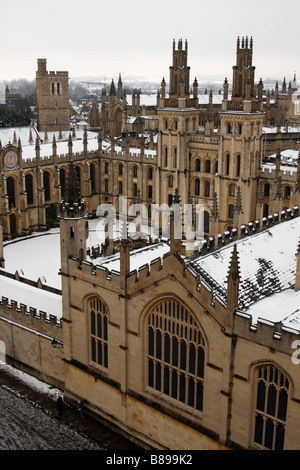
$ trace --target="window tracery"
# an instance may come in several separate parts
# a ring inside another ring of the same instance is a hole
[[[153,308],[148,316],[147,329],[147,382],[148,386],[192,408],[202,411],[203,407],[203,393],[205,350],[205,344],[203,336],[198,325],[190,311],[176,299],[167,299],[159,303]]]

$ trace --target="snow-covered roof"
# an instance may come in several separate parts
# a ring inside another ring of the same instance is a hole
[[[40,154],[42,158],[52,156],[53,153],[52,148],[53,136],[55,134],[57,150],[57,155],[64,155],[68,153],[68,143],[70,131],[61,131],[62,141],[59,141],[59,131],[54,132],[54,131],[47,132],[48,142],[44,144],[45,138],[45,132],[37,132],[34,127],[28,126],[20,127],[0,128],[0,140],[3,147],[14,142],[14,134],[18,142],[20,138],[22,149],[22,156],[23,160],[34,159],[36,156],[35,147],[35,143],[37,136],[39,137],[40,147]],[[77,129],[75,132],[75,138],[72,142],[72,149],[73,153],[82,152],[83,150],[83,141],[84,129]],[[98,137],[97,133],[91,131],[87,131],[88,151],[94,151],[98,149]],[[33,141],[32,145],[29,142],[30,131]]]
[[[145,247],[136,249],[131,252],[130,259],[130,271],[139,270],[139,268],[146,264],[150,264],[153,260],[160,257],[161,258],[170,251],[169,244],[162,242]],[[95,265],[100,265],[106,268],[110,271],[120,271],[120,258],[119,253],[109,256],[102,259],[98,258],[91,260]]]
[[[226,283],[233,247],[233,243],[237,244],[241,278],[239,298],[239,309],[251,315],[253,324],[257,322],[258,317],[268,321],[281,322],[286,326],[300,331],[300,291],[295,289],[296,265],[296,255],[300,234],[300,216],[288,221],[282,222],[254,235],[233,242],[213,252],[200,256],[189,263],[200,275],[201,279],[207,280],[221,296],[225,297],[227,289]],[[59,227],[44,233],[35,233],[31,236],[4,242],[5,268],[0,269],[14,275],[17,270],[22,277],[35,281],[40,278],[44,285],[61,290],[60,261],[60,246]],[[38,289],[0,275],[0,291],[3,296],[54,315],[58,311],[60,298],[42,289]],[[132,250],[130,258],[130,271],[136,270],[169,252],[169,245],[163,241],[146,247]],[[89,220],[89,233],[87,247],[101,245],[105,237],[103,219]],[[109,271],[119,271],[119,253],[106,256],[101,256],[95,259],[87,258],[92,264],[105,266]],[[114,238],[120,238],[119,227],[115,224]],[[129,225],[129,233],[134,233],[135,225],[133,221]],[[141,229],[146,233],[149,231]]]
[[[22,283],[14,279],[9,278],[5,276],[0,276],[0,280],[1,298],[7,298],[9,305],[12,300],[16,302],[19,308],[21,304],[26,305],[28,312],[31,307],[37,310],[37,312],[41,311],[46,313],[49,315],[53,315],[58,318],[62,318],[62,300],[61,295],[54,293],[48,291],[40,288],[34,287],[25,283]]]
[[[294,289],[296,272],[296,255],[300,234],[300,217],[283,222],[257,234],[236,241],[239,260],[241,280],[239,294],[239,308],[244,311],[255,312],[257,308],[258,315],[263,305],[264,318],[271,321],[278,318],[284,319],[288,310],[279,303],[272,308],[268,308],[268,300],[277,293],[287,290],[286,299],[287,304],[290,292],[291,301],[295,301]],[[226,282],[233,248],[233,242],[226,246],[206,255],[202,255],[191,263],[194,268],[204,275],[210,276],[216,283],[216,289],[225,293],[227,288]],[[300,318],[297,327],[300,331]]]
[[[300,330],[300,291],[293,288],[289,288],[264,298],[253,304],[248,308],[247,313],[252,316],[252,323],[256,324],[259,318],[270,320],[270,311],[271,313],[273,323],[281,322],[283,326],[294,329]]]
[[[298,150],[291,149],[287,149],[280,152],[281,162],[280,171],[285,172],[293,173],[297,172],[297,167],[299,152]],[[275,170],[276,165],[275,161],[277,153],[267,156],[268,161],[264,161],[262,164],[262,171],[270,171]]]
[[[207,92],[207,94],[200,94],[198,95],[199,105],[207,105],[209,104],[209,100],[210,96]],[[215,105],[222,105],[223,98],[223,94],[212,94],[212,104]],[[230,97],[229,98],[230,100]]]
[[[23,147],[22,148],[22,156],[23,160],[34,159],[36,156],[35,145],[28,145]],[[41,158],[50,157],[53,155],[52,142],[49,141],[48,143],[44,143],[40,144],[40,154]],[[56,142],[56,151],[57,155],[64,155],[68,154],[69,149],[68,144],[68,139],[60,142]],[[77,139],[72,141],[72,150],[73,154],[83,152],[83,139]],[[96,135],[92,136],[94,137],[87,140],[87,148],[90,153],[98,149],[98,139]]]
[[[157,96],[157,94],[156,93],[146,94],[141,93],[139,96],[140,98],[140,106],[149,106],[151,107],[156,106]],[[132,106],[132,94],[127,94],[126,97],[126,101],[128,106]],[[134,99],[137,100],[137,98]]]
[[[279,128],[281,133],[287,133],[285,132],[292,133],[299,133],[300,131],[300,126],[288,126],[287,128],[284,126],[282,126]],[[278,127],[274,126],[267,127],[266,126],[262,128],[262,132],[266,134],[273,134],[278,132],[277,128]]]

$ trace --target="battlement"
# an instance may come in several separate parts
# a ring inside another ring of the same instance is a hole
[[[181,271],[186,279],[186,289],[188,290],[193,286],[194,291],[202,291],[203,298],[206,299],[206,304],[214,307],[217,301],[223,308],[226,308],[226,292],[222,292],[210,278],[201,274],[185,263],[181,257],[176,256],[176,262],[169,252],[159,256],[148,263],[143,264],[137,269],[131,270],[127,275],[127,290],[128,296],[138,291],[142,291],[147,288],[151,288],[163,279],[171,277],[175,279],[175,275],[170,273]],[[87,279],[94,284],[98,284],[102,287],[119,293],[120,285],[120,272],[115,270],[110,271],[107,267],[95,264],[84,259],[81,264],[78,258],[74,257],[69,258],[71,273],[77,270],[81,271],[79,277]],[[181,265],[174,270],[174,262]],[[90,277],[95,275],[96,279]],[[163,269],[166,274],[162,273]],[[134,251],[130,254],[134,255]]]
[[[252,342],[258,343],[270,348],[272,350],[280,349],[283,352],[291,355],[293,351],[291,348],[293,341],[300,340],[300,332],[291,328],[288,328],[282,325],[281,322],[273,322],[258,318],[257,323],[253,324],[251,315],[238,311],[235,314],[235,333]]]
[[[292,209],[287,209],[280,212],[282,213],[276,213],[267,217],[264,217],[260,220],[257,219],[248,223],[249,224],[243,224],[240,228],[240,235],[236,227],[234,227],[230,230],[225,231],[223,234],[218,234],[217,240],[213,237],[209,237],[201,243],[202,245],[198,252],[194,252],[194,256],[205,254],[220,248],[234,241],[254,234],[267,229],[275,225],[292,219],[299,216],[299,206],[296,206]]]
[[[152,163],[156,163],[157,159],[157,155],[155,151],[146,151],[141,153],[140,149],[135,149],[131,148],[129,152],[127,152],[123,150],[102,150],[102,153],[103,157],[108,157],[106,158],[112,159],[117,158],[115,159],[129,160],[142,161],[147,163],[151,162]]]
[[[36,73],[36,78],[48,78],[46,79],[53,78],[55,79],[60,78],[68,78],[68,74],[69,75],[67,71],[52,71],[48,72],[47,69],[47,60],[41,58],[37,60],[38,68],[37,72]]]
[[[286,164],[281,164],[280,171],[280,175],[290,178],[292,183],[293,180],[296,181],[297,173],[297,167]],[[271,167],[269,168],[266,166],[262,166],[261,170],[261,177],[271,177],[273,181],[275,178],[276,180],[276,171],[275,167]]]

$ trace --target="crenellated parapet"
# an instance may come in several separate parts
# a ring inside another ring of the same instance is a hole
[[[144,151],[144,153],[141,153],[140,149],[136,148],[136,149],[132,148],[127,152],[121,149],[119,150],[115,149],[114,151],[108,150],[102,150],[101,154],[103,158],[107,158],[113,160],[113,159],[127,161],[134,161],[146,163],[157,163],[157,155],[155,151]]]
[[[291,220],[299,216],[299,206],[296,206],[292,209],[287,209],[275,214],[264,217],[260,220],[257,219],[241,226],[240,229],[240,236],[236,227],[226,231],[216,237],[209,237],[203,241],[200,250],[194,253],[194,257],[200,255],[216,250],[240,238],[244,238],[268,229],[277,224],[280,223]]]
[[[23,304],[14,300],[3,297],[0,301],[0,320],[17,326],[21,328],[25,328],[36,334],[46,335],[47,337],[52,338],[62,339],[62,324],[61,319],[54,315]]]
[[[287,354],[292,355],[293,352],[292,345],[294,341],[300,340],[300,332],[297,330],[283,326],[281,322],[273,322],[260,318],[259,317],[254,325],[251,315],[243,312],[237,311],[234,317],[234,333],[253,343],[260,344],[273,350],[279,350]]]

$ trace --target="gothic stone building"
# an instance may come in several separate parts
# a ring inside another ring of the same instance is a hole
[[[232,95],[229,96],[227,78],[224,83],[222,107],[218,112],[219,128],[214,128],[213,119],[207,119],[204,130],[199,124],[203,117],[203,111],[199,105],[197,80],[193,80],[192,91],[190,95],[190,69],[187,63],[188,54],[187,43],[173,43],[173,61],[170,67],[169,94],[164,79],[158,94],[155,119],[158,124],[157,134],[150,131],[147,135],[134,132],[134,140],[125,126],[129,119],[124,117],[124,94],[119,80],[118,91],[112,85],[107,106],[103,104],[103,113],[107,115],[106,128],[98,133],[73,131],[68,134],[68,99],[68,72],[47,72],[45,59],[38,59],[37,83],[38,127],[33,126],[25,139],[17,137],[19,130],[5,144],[1,138],[1,191],[0,214],[5,238],[28,234],[35,230],[44,230],[54,221],[63,194],[68,165],[71,160],[75,163],[81,193],[85,200],[88,217],[96,216],[98,205],[109,200],[119,212],[119,196],[127,196],[129,206],[138,199],[147,207],[149,217],[152,204],[171,205],[177,187],[182,204],[204,205],[204,231],[206,236],[213,236],[261,217],[287,210],[299,204],[300,178],[300,164],[296,154],[285,160],[280,138],[273,140],[267,152],[264,105],[262,97],[263,83],[255,84],[255,68],[252,63],[253,55],[253,41],[237,40],[236,64],[233,68]],[[287,140],[293,152],[297,149],[297,132]],[[133,107],[136,111],[140,108],[134,99]]]
[[[147,449],[206,450],[240,449],[299,450],[300,387],[299,376],[299,295],[300,291],[299,208],[268,219],[247,224],[240,235],[224,233],[221,240],[203,246],[200,255],[191,258],[175,235],[173,217],[171,217],[170,239],[138,248],[128,235],[126,225],[121,228],[118,250],[113,254],[91,255],[92,250],[87,250],[88,224],[85,201],[79,195],[75,170],[73,162],[69,169],[64,198],[59,206],[60,236],[61,318],[53,317],[53,296],[59,297],[59,292],[49,292],[40,280],[36,283],[12,274],[5,267],[9,260],[8,245],[1,249],[0,285],[5,296],[0,303],[0,338],[6,347],[6,361],[62,389],[65,401],[75,405],[80,398],[84,400],[86,412],[134,440]],[[12,297],[8,299],[8,281],[16,286]],[[29,306],[23,302],[30,288],[32,293]]]

